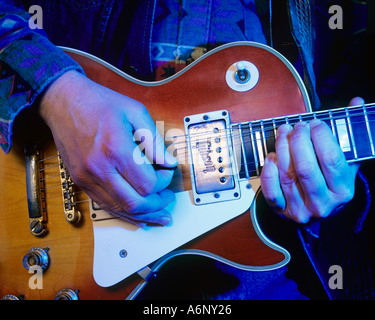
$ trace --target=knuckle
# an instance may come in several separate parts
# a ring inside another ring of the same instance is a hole
[[[331,148],[330,150],[326,150],[322,152],[321,159],[327,167],[334,169],[338,169],[343,167],[346,163],[346,162],[340,150]]]
[[[295,215],[293,219],[296,222],[300,224],[306,224],[310,219],[310,217],[306,216],[299,215]]]
[[[337,201],[339,205],[346,203],[350,201],[354,198],[355,192],[354,183],[353,186],[350,185],[346,185],[341,191],[339,195],[338,193],[339,201]]]
[[[87,175],[86,174],[86,173],[81,170],[76,170],[71,174],[73,182],[79,186],[82,185],[84,185],[84,182]]]
[[[143,181],[140,185],[136,187],[136,191],[142,196],[147,196],[153,194],[156,184],[156,177],[149,177],[147,181]]]
[[[296,169],[296,173],[299,178],[303,180],[309,180],[313,177],[315,176],[317,168],[314,164],[313,162],[307,160],[305,161],[301,161]]]
[[[264,190],[264,188],[262,189],[264,197],[269,205],[273,207],[277,206],[278,200],[278,198],[276,194],[277,193],[272,190],[268,189],[269,190]]]
[[[304,224],[308,222],[310,219],[310,215],[306,214],[303,210],[299,210],[295,212],[296,211],[291,210],[291,208],[288,208],[284,214],[285,216],[295,222],[300,224]]]
[[[279,210],[283,211],[285,208],[282,204],[282,199],[281,199],[275,195],[268,195],[268,196],[264,198],[266,198],[266,202],[267,202],[269,206],[275,210]]]
[[[142,211],[141,204],[142,203],[138,200],[134,199],[133,200],[129,200],[125,203],[122,206],[127,213],[134,214],[138,213]]]
[[[293,170],[288,170],[279,174],[281,175],[279,176],[281,185],[290,185],[296,183],[298,179],[295,171]]]
[[[307,135],[307,133],[305,129],[306,125],[305,123],[297,123],[294,127],[290,134],[290,140],[291,144],[299,143],[301,140],[302,139],[306,139]]]
[[[73,181],[78,185],[81,186],[81,185],[85,185],[85,182],[90,171],[89,171],[87,163],[86,165],[86,160],[84,160],[80,163],[72,166],[72,168],[68,168],[70,176],[71,176]]]
[[[117,138],[113,137],[114,135],[111,137],[107,137],[101,142],[100,147],[100,153],[102,153],[104,155],[106,159],[113,159],[121,150],[122,149],[118,147],[122,144],[120,144]]]
[[[137,112],[138,112],[142,115],[148,114],[148,111],[145,105],[137,101],[135,101],[134,104]]]
[[[327,207],[328,206],[323,206],[319,205],[319,206],[314,207],[312,211],[312,215],[315,217],[320,218],[324,218],[328,216],[331,212],[332,210]]]
[[[265,186],[269,184],[274,182],[275,180],[275,173],[268,169],[269,168],[264,167],[261,173],[261,180]]]
[[[345,194],[344,198],[344,202],[348,202],[352,200],[354,198],[355,192],[354,187],[352,188],[348,188],[347,192]]]

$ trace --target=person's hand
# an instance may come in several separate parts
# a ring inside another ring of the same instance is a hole
[[[348,202],[353,198],[354,194],[355,179],[359,166],[358,164],[348,164],[341,149],[327,124],[322,121],[315,119],[308,123],[304,122],[297,123],[293,127],[289,125],[283,125],[278,128],[275,147],[276,153],[269,153],[265,161],[261,176],[262,191],[268,204],[276,212],[297,222],[306,223],[313,217],[320,218],[327,216],[339,206]],[[364,103],[363,98],[355,98],[351,100],[350,105],[360,105]]]
[[[164,208],[175,199],[174,193],[166,188],[171,182],[173,170],[155,170],[151,163],[167,168],[176,166],[176,160],[166,151],[163,140],[157,131],[154,123],[145,106],[134,100],[102,86],[90,80],[76,71],[69,71],[57,79],[48,89],[42,98],[39,113],[51,130],[57,147],[64,163],[74,182],[84,191],[103,209],[126,220],[132,220],[143,226],[147,222],[165,225],[169,224],[171,218]],[[146,158],[133,140],[141,130],[146,130],[151,138],[142,141]],[[143,159],[144,163],[139,165],[139,159]]]

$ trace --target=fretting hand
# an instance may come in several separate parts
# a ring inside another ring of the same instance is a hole
[[[275,148],[277,153],[271,153],[267,156],[261,176],[262,191],[268,204],[278,213],[297,222],[306,223],[313,217],[326,217],[339,206],[348,202],[353,198],[354,194],[355,177],[359,167],[358,164],[348,164],[341,149],[327,124],[322,121],[315,119],[308,123],[304,122],[297,123],[293,127],[289,125],[283,125],[278,128]],[[349,105],[360,105],[364,103],[363,98],[353,98]]]

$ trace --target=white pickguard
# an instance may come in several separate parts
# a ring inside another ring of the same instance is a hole
[[[176,192],[176,201],[167,207],[172,217],[172,222],[169,226],[159,227],[150,226],[143,228],[139,228],[132,224],[120,219],[113,219],[93,221],[94,237],[94,255],[93,272],[94,278],[98,285],[105,287],[111,286],[119,282],[175,249],[197,237],[247,211],[252,203],[255,193],[253,189],[247,187],[248,181],[240,181],[241,197],[235,200],[197,206],[192,202],[192,191]],[[126,250],[126,257],[120,257],[121,250]]]

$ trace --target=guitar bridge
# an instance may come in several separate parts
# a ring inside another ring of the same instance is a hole
[[[229,114],[226,110],[213,112],[189,116],[184,119],[189,162],[191,175],[192,186],[194,197],[194,202],[199,205],[222,201],[233,200],[240,197],[240,190],[238,180],[238,176],[234,171],[234,164],[235,162],[229,125],[230,123]]]
[[[81,217],[80,212],[76,208],[75,194],[73,188],[74,184],[60,157],[59,154],[59,163],[60,177],[62,188],[62,193],[64,208],[64,212],[66,221],[70,223],[75,223],[79,221]]]

